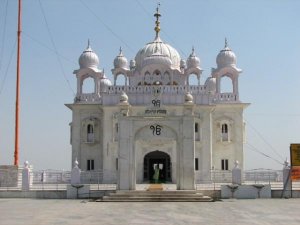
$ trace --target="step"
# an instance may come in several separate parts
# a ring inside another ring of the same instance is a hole
[[[176,191],[118,191],[114,193],[111,193],[107,196],[103,196],[102,199],[96,200],[98,202],[102,202],[100,201],[107,202],[143,202],[192,202],[210,202],[214,200],[208,196],[202,196],[204,195],[200,192],[192,190],[178,190]]]
[[[187,196],[188,197],[190,196],[195,197],[193,196],[199,197],[203,197],[203,195],[202,193],[190,194],[178,193],[180,194],[166,193],[153,193],[137,194],[138,195],[130,194],[124,194],[114,193],[110,193],[109,196],[112,197],[133,197],[131,196],[141,197],[145,196],[147,197],[151,196],[156,197],[162,197],[166,196],[171,197],[183,197]]]
[[[108,195],[110,196],[105,196],[102,198],[115,198],[113,199],[120,198],[202,198],[206,196],[200,195],[182,195],[178,196],[174,195],[150,195],[146,196],[148,195],[142,196],[131,196],[115,195]]]
[[[148,198],[144,197],[128,198],[105,198],[97,200],[95,201],[98,202],[211,202],[213,201],[210,197],[206,196],[207,197],[195,198],[188,198],[184,197],[180,198],[167,198],[169,197],[161,198],[154,198],[150,197]]]
[[[116,197],[110,196],[104,196],[103,199],[198,199],[207,198],[204,196],[199,197],[195,196],[179,196],[181,197],[175,196],[129,196],[131,197],[123,196]]]
[[[119,190],[113,194],[128,194],[137,195],[151,194],[197,194],[201,193],[201,191],[189,190],[174,190],[156,191],[150,191],[136,190],[128,191],[122,190]]]

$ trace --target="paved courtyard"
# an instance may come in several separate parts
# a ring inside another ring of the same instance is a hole
[[[21,224],[40,225],[78,225],[103,224],[107,225],[114,224],[141,224],[145,225],[190,224],[202,224],[209,225],[226,224],[237,225],[248,224],[254,225],[258,224],[262,225],[266,225],[270,224],[275,225],[300,225],[300,199],[237,200],[225,200],[220,202],[206,203],[147,203],[124,203],[90,202],[79,200],[48,200],[26,199],[0,199],[0,225],[17,225]]]

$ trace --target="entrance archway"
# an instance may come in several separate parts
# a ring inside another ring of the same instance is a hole
[[[170,182],[172,181],[171,177],[172,177],[171,171],[172,171],[171,159],[169,155],[167,153],[160,151],[157,150],[149,153],[145,155],[143,169],[144,167],[144,177],[143,175],[144,182],[148,181],[151,182],[154,174],[154,169],[156,165],[158,165],[160,170],[159,181],[160,182],[164,183],[165,182]]]

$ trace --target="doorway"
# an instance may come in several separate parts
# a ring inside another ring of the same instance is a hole
[[[159,183],[162,183],[171,182],[171,170],[172,166],[171,165],[171,161],[170,157],[167,153],[160,151],[157,150],[149,153],[145,155],[143,169],[144,167],[144,182],[153,182],[153,178],[155,167],[158,166],[159,170]]]

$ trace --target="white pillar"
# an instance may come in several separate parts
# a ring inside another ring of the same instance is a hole
[[[71,172],[71,185],[76,185],[81,184],[80,176],[81,172],[80,168],[78,167],[79,163],[78,164],[77,158],[74,163],[75,165]]]
[[[29,191],[30,189],[30,176],[31,178],[30,172],[29,165],[28,161],[25,161],[24,166],[22,173],[22,191]]]
[[[235,161],[235,166],[232,170],[232,184],[242,185],[240,184],[242,184],[242,171],[239,167],[239,162],[237,161]]]
[[[221,86],[220,88],[221,82],[220,83],[221,77],[217,77],[216,81],[217,79],[216,90],[218,94],[221,92]]]
[[[290,171],[291,169],[288,162],[286,160],[284,163],[285,165],[283,169],[283,190],[282,197],[292,197],[291,193],[292,191],[292,183],[290,175]]]

